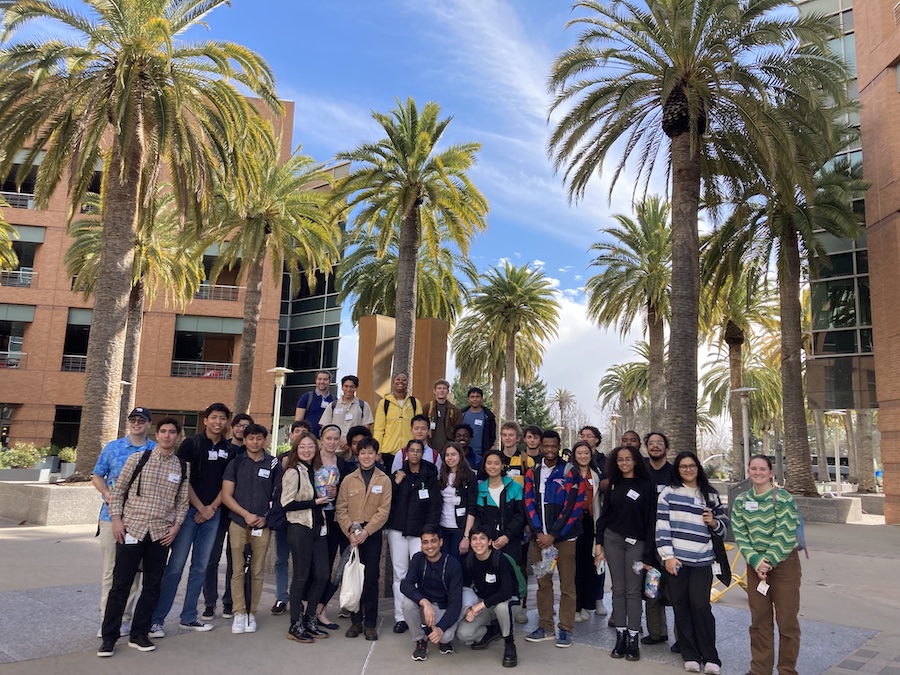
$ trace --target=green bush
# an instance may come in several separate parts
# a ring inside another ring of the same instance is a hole
[[[291,443],[282,443],[277,446],[277,455],[279,456],[290,451],[291,447]]]
[[[61,462],[66,463],[75,463],[77,458],[77,448],[69,446],[60,449],[58,456]]]
[[[26,468],[33,468],[42,455],[33,443],[27,443],[17,442],[8,450],[0,454],[0,468],[7,469]]]

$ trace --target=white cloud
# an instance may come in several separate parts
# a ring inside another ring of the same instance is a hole
[[[533,266],[536,268],[541,268],[545,266],[546,262],[538,259],[533,260]]]

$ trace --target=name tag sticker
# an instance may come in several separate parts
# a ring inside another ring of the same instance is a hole
[[[322,409],[326,409],[328,407],[329,403],[323,398],[321,402],[321,407]]]
[[[327,536],[327,525],[323,524],[320,529],[319,537],[323,537]]]
[[[432,420],[430,423],[430,428],[432,431],[436,429],[436,422]]]
[[[714,576],[717,576],[721,574],[721,566],[719,563],[715,562],[712,565],[712,572]]]
[[[262,528],[254,528],[250,530],[251,537],[252,536],[257,537],[261,537],[263,532]]]
[[[135,537],[128,533],[125,534],[124,543],[127,545],[137,544],[140,542]]]
[[[270,469],[260,468],[258,471],[258,476],[262,478],[266,478],[266,479],[270,477]]]
[[[208,451],[208,460],[211,461],[216,461],[218,458],[218,452],[215,450],[212,450]]]
[[[372,493],[375,494],[381,494],[383,490],[383,486],[381,485],[373,485],[372,488]]]
[[[418,498],[421,500],[428,499],[430,495],[428,489],[422,489],[418,490]]]
[[[589,478],[588,481],[589,485],[590,485],[593,487],[595,483],[593,478]]]
[[[630,538],[625,538],[625,542],[630,545],[634,545],[637,543],[637,539],[629,537]]]
[[[745,510],[748,511],[757,511],[759,507],[759,506],[758,502],[754,501],[746,501],[745,504]]]
[[[227,458],[228,454],[227,450],[223,449],[219,449],[218,452],[218,456],[221,458]]]
[[[522,475],[521,474],[521,472],[519,468],[509,468],[507,471],[507,475],[513,477]]]
[[[353,419],[353,414],[349,412],[344,416],[345,421],[352,421]]]
[[[479,419],[475,420],[474,421],[474,425],[477,426],[483,426],[483,420]]]
[[[466,508],[464,507],[458,507],[460,508],[456,508],[456,515],[457,517],[461,517],[466,515]]]
[[[487,573],[486,575],[485,573],[485,582],[489,584],[491,584],[496,583],[497,579],[496,575],[491,573]]]
[[[640,496],[640,494],[631,488],[627,493],[627,497],[633,500],[637,500]]]
[[[769,585],[764,581],[760,581],[757,587],[757,592],[764,596],[766,596],[769,590]]]
[[[666,486],[661,484],[662,485],[657,485],[657,493],[660,494]]]
[[[178,474],[173,473],[169,473],[167,478],[168,482],[175,483],[179,483],[182,477]]]

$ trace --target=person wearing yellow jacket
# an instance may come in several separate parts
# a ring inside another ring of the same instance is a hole
[[[391,393],[385,396],[381,403],[376,406],[375,415],[374,438],[379,444],[384,465],[390,467],[393,456],[396,452],[405,446],[408,441],[412,439],[410,424],[413,417],[422,413],[423,407],[421,402],[407,393],[409,382],[408,374],[400,372],[393,376]]]

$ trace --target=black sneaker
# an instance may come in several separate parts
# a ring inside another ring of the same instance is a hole
[[[676,640],[676,642],[670,646],[670,652],[675,653],[681,653],[681,649],[679,644]]]
[[[486,633],[482,638],[471,645],[471,649],[476,650],[482,650],[487,649],[492,642],[501,638],[501,631],[498,625],[492,622],[492,623],[488,625]]]
[[[441,654],[447,655],[455,653],[455,650],[451,641],[447,643],[439,643],[439,650]]]
[[[287,604],[283,601],[279,600],[271,607],[271,614],[276,615],[280,615],[284,614],[287,608]]]
[[[414,651],[411,658],[415,661],[423,661],[427,660],[427,641],[423,639],[416,642],[416,646]]]
[[[221,618],[230,619],[234,617],[233,605],[224,605],[222,613]]]
[[[206,606],[204,612],[202,613],[200,618],[204,621],[208,622],[213,620],[215,617],[215,606]]]
[[[141,635],[137,636],[133,636],[129,639],[128,646],[143,652],[149,652],[155,650],[156,648],[155,644],[145,635]]]
[[[110,641],[104,640],[102,643],[100,648],[97,653],[97,657],[109,657],[113,656],[115,647],[115,641]]]
[[[502,666],[508,668],[515,667],[517,664],[517,651],[514,642],[507,642],[504,647],[504,653],[502,662]]]
[[[213,625],[199,620],[195,620],[188,623],[183,622],[179,624],[182,629],[191,630],[199,632],[205,632],[213,630]]]
[[[397,621],[393,627],[393,632],[396,634],[400,634],[404,633],[409,630],[409,626],[408,626],[407,622],[400,620],[402,621]]]

